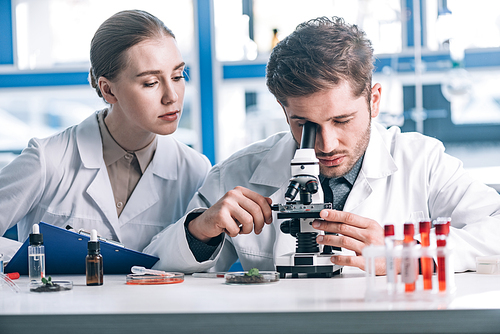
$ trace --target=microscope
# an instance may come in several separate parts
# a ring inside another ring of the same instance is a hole
[[[316,157],[314,148],[316,135],[316,123],[306,122],[303,129],[300,147],[295,153],[294,157],[291,161],[291,179],[285,195],[286,204],[272,204],[272,210],[277,212],[277,219],[289,219],[281,222],[280,229],[283,233],[290,234],[296,238],[296,251],[276,258],[276,271],[280,273],[281,278],[291,277],[296,278],[300,277],[315,278],[328,278],[341,273],[342,266],[334,265],[329,259],[334,254],[331,247],[320,245],[316,242],[317,235],[322,232],[312,228],[312,222],[316,219],[320,219],[320,210],[333,208],[331,203],[323,203],[323,192],[318,178],[320,173],[319,168],[319,161]]]

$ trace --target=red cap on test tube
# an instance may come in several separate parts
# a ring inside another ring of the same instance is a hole
[[[438,221],[435,225],[435,233],[438,235],[445,235],[445,236],[449,234],[449,226],[447,222],[439,223]]]
[[[409,236],[413,237],[414,235],[414,224],[412,223],[405,223],[404,226],[404,234],[405,236]]]
[[[430,233],[431,223],[431,221],[429,220],[419,221],[419,232],[422,233]]]
[[[435,222],[435,231],[437,235],[446,235],[446,237],[449,233],[450,226],[451,222],[451,218],[445,217],[438,217],[436,221]]]
[[[394,225],[390,224],[386,224],[385,226],[384,224],[384,233],[385,237],[392,236],[396,235],[395,234],[394,229]]]

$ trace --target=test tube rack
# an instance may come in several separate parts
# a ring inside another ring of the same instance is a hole
[[[371,245],[364,248],[362,253],[365,260],[366,288],[365,299],[370,301],[389,300],[395,301],[418,300],[448,300],[452,298],[456,290],[454,279],[453,260],[452,250],[447,247],[438,247],[434,246],[422,247],[418,243],[410,247],[396,246],[389,250],[384,246],[377,246]],[[376,276],[376,261],[385,261],[386,266],[391,261],[402,263],[409,258],[417,263],[415,279],[415,289],[411,292],[406,292],[401,273],[396,275],[392,283],[388,276]],[[432,289],[424,289],[423,276],[418,273],[418,260],[425,258],[432,258],[434,263],[438,263],[437,256],[445,258],[445,275],[446,288],[443,292],[439,290],[438,274],[433,272],[432,279]]]

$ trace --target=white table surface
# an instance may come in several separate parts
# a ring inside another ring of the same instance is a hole
[[[456,292],[448,297],[399,294],[395,301],[385,298],[375,301],[368,301],[365,297],[367,281],[363,272],[356,270],[346,270],[341,276],[328,279],[283,279],[277,283],[265,285],[226,285],[224,278],[196,278],[186,275],[184,282],[179,284],[137,286],[125,285],[125,275],[106,275],[102,286],[85,286],[85,276],[54,276],[52,280],[72,280],[74,285],[73,290],[53,293],[39,293],[29,292],[26,275],[16,281],[23,291],[14,294],[6,285],[0,288],[0,333],[33,333],[33,326],[37,326],[37,333],[93,333],[103,332],[110,333],[145,332],[151,330],[164,332],[207,333],[361,333],[365,332],[396,333],[446,332],[451,333],[500,332],[500,276],[471,273],[455,274]],[[377,277],[376,281],[383,286],[386,277]]]

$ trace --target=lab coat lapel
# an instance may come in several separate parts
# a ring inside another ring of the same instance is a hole
[[[154,182],[155,176],[150,165],[142,176],[124,208],[119,218],[120,225],[124,225],[135,217],[139,215],[159,201],[159,189],[158,185]]]
[[[96,173],[89,186],[86,191],[107,218],[118,240],[120,240],[120,230],[118,222],[118,218],[115,206],[113,193],[106,167],[104,162],[102,148],[102,141],[98,126],[96,114],[94,114],[85,120],[77,127],[76,134],[78,148],[83,166],[90,170],[95,169]]]
[[[178,162],[179,154],[172,154],[172,150],[178,147],[172,143],[172,138],[168,136],[165,137],[159,137],[157,148],[152,160],[139,181],[131,196],[121,214],[119,220],[121,226],[125,224],[145,211],[159,201],[160,193],[162,190],[162,183],[154,181],[157,177],[168,180],[177,180],[178,176]]]
[[[384,127],[376,122],[372,122],[370,141],[364,156],[362,167],[358,176],[344,206],[344,211],[353,211],[367,199],[373,192],[372,182],[377,179],[389,177],[392,174],[398,169],[393,158],[390,153],[388,146],[384,141],[381,132],[386,131]]]
[[[87,192],[104,214],[110,223],[118,240],[120,240],[120,230],[118,222],[118,217],[114,201],[114,197],[106,168],[103,161],[102,166],[98,171],[96,175],[87,189]]]

